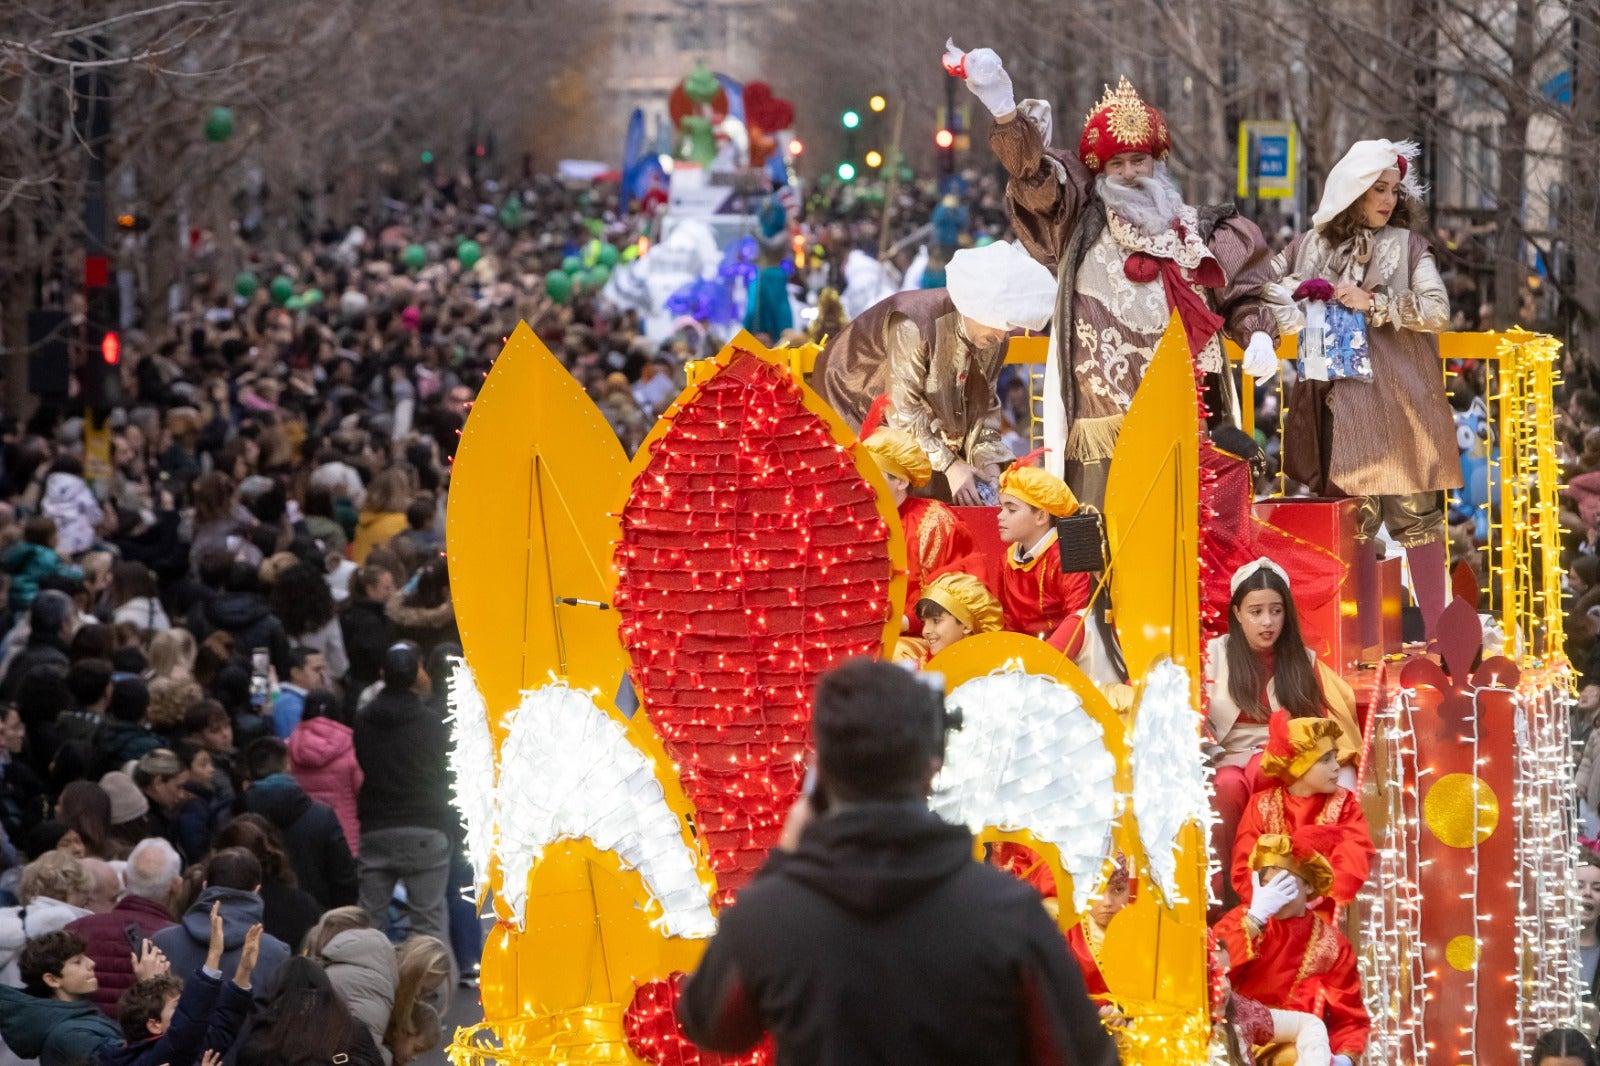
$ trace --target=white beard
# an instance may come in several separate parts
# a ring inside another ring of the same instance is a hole
[[[1107,208],[1125,222],[1149,236],[1156,236],[1172,229],[1185,205],[1182,196],[1163,165],[1158,163],[1154,177],[1134,179],[1126,184],[1103,173],[1095,178],[1095,191]]]

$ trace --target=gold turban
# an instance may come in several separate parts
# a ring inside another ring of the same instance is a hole
[[[1281,834],[1265,834],[1258,838],[1250,857],[1250,868],[1255,871],[1277,868],[1285,869],[1299,877],[1310,886],[1310,896],[1324,896],[1332,887],[1334,876],[1331,866],[1324,856],[1308,847],[1295,847],[1289,836]]]
[[[884,474],[902,479],[914,486],[924,486],[932,476],[931,463],[925,451],[910,434],[890,426],[879,426],[862,443],[863,448],[870,454]]]
[[[1033,459],[1042,453],[1041,449],[1019,459],[999,477],[999,493],[1013,497],[1030,506],[1044,511],[1056,517],[1069,517],[1078,511],[1079,503],[1066,483],[1040,467],[1031,465]]]
[[[1337,751],[1337,742],[1343,732],[1337,723],[1327,718],[1291,718],[1286,710],[1277,710],[1269,722],[1269,738],[1260,763],[1260,773],[1290,783],[1299,779],[1328,752]]]
[[[975,634],[1001,631],[1004,626],[1003,610],[999,601],[978,578],[964,572],[949,571],[921,588],[921,601],[932,602],[949,613]]]

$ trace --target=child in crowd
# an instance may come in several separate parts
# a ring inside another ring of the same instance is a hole
[[[999,538],[1008,546],[1001,571],[999,593],[1008,630],[1038,637],[1072,657],[1082,648],[1085,610],[1089,603],[1090,585],[1087,574],[1062,572],[1053,518],[1070,516],[1078,511],[1078,502],[1065,482],[1031,463],[1043,450],[1018,459],[999,479]]]

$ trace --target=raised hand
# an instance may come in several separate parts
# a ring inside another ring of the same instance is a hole
[[[996,118],[1007,118],[1017,111],[1012,83],[999,57],[991,48],[980,48],[964,53],[954,45],[953,39],[947,41],[943,62],[945,69],[953,76],[962,77],[968,88]]]
[[[133,955],[133,973],[136,981],[142,981],[167,975],[170,971],[170,966],[163,952],[146,938],[142,943],[141,952]]]
[[[241,949],[233,982],[241,988],[249,988],[253,970],[258,961],[260,940],[263,930],[260,923],[250,926]]]
[[[219,967],[225,950],[225,936],[224,925],[220,912],[220,901],[214,901],[210,914],[210,936],[205,964],[206,968],[216,971]]]

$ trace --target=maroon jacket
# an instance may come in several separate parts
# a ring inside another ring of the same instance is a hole
[[[132,952],[124,929],[130,924],[138,927],[144,938],[150,938],[160,930],[176,924],[166,908],[145,898],[127,895],[108,912],[82,917],[65,927],[85,941],[88,955],[94,960],[98,987],[90,997],[97,1006],[112,1018],[118,1018],[118,1000],[133,983]]]

